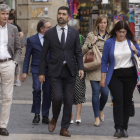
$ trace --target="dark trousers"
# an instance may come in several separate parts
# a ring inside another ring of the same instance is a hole
[[[43,93],[42,98],[42,116],[50,117],[49,116],[49,110],[51,106],[51,87],[48,76],[46,73],[45,77],[45,81],[42,85],[42,89]],[[40,114],[41,102],[41,84],[38,78],[38,74],[33,73],[32,75],[33,81],[33,101],[32,108],[31,112],[33,113]]]
[[[64,104],[63,111],[63,115],[61,124],[61,128],[66,128],[67,130],[70,124],[72,108],[73,100],[74,87],[75,85],[76,75],[75,77],[71,76],[70,70],[69,69],[67,65],[66,65],[64,66],[63,66],[61,74],[59,77],[50,77],[50,79],[52,90],[52,106],[53,118],[57,120],[59,116],[61,108],[62,100],[63,98]]]
[[[114,117],[115,129],[122,128],[127,130],[128,127],[129,115],[133,93],[134,90],[137,82],[137,77],[135,67],[130,67],[132,68],[123,68],[114,70],[111,80],[109,84],[109,88],[112,94],[113,98],[113,113]]]

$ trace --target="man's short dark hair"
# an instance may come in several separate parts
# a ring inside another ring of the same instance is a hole
[[[49,22],[49,21],[45,19],[42,19],[38,22],[37,27],[37,32],[40,32],[40,28],[45,28],[45,23]]]
[[[61,10],[66,10],[69,17],[71,14],[71,12],[69,8],[65,6],[61,6],[60,8],[59,6],[58,13],[60,9]]]
[[[13,14],[9,14],[9,18],[7,19],[11,20],[15,20],[15,18]]]

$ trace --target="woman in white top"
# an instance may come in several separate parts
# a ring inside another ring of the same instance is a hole
[[[130,108],[134,89],[137,82],[138,74],[134,60],[134,54],[140,56],[140,48],[135,39],[133,34],[130,29],[128,25],[125,21],[118,21],[110,33],[109,32],[110,37],[105,43],[103,52],[101,68],[101,80],[100,84],[103,88],[105,86],[105,82],[107,84],[113,96],[113,111],[115,127],[116,131],[114,135],[114,137],[128,137],[127,131],[128,125]],[[106,78],[105,80],[105,76],[106,74]]]

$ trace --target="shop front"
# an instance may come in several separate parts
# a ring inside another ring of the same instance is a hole
[[[104,14],[108,15],[109,21],[110,26],[109,24],[110,29],[112,29],[115,21],[118,20],[124,20],[128,22],[130,26],[131,30],[132,30],[136,37],[138,37],[139,33],[140,23],[140,4],[139,0],[68,0],[68,3],[72,13],[71,18],[74,18],[78,20],[79,22],[79,26],[80,34],[81,34],[86,37],[89,32],[93,30],[93,27],[96,19],[100,14]]]

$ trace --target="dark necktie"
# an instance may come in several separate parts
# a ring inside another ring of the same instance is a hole
[[[64,49],[65,41],[65,35],[64,28],[60,28],[64,31],[62,31],[61,40],[61,44]]]

